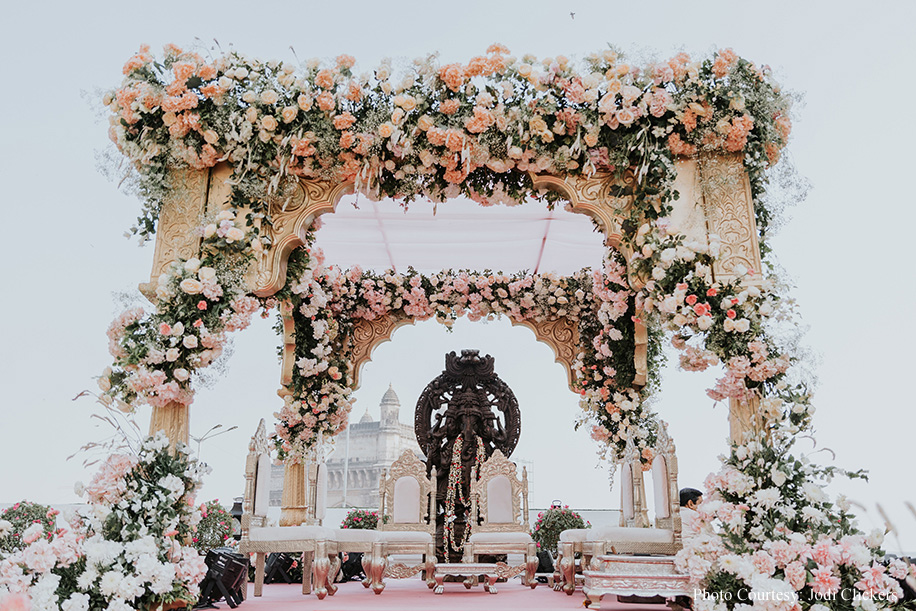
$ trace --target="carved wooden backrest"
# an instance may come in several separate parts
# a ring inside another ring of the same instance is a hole
[[[434,516],[436,492],[436,473],[434,468],[429,478],[426,474],[426,466],[412,450],[406,450],[383,474],[380,485],[380,509],[378,529],[388,531],[424,531],[434,535],[436,526]]]
[[[249,452],[246,460],[245,477],[245,488],[243,501],[242,532],[242,538],[247,539],[248,532],[251,527],[260,527],[266,525],[266,505],[269,498],[270,480],[270,461],[269,454],[270,448],[264,419],[261,419],[257,429],[249,444]]]
[[[678,479],[678,469],[675,445],[673,439],[669,436],[666,422],[660,422],[655,450],[656,454],[653,464],[653,481],[655,493],[655,504],[656,512],[655,527],[673,530],[679,539],[681,530]]]
[[[478,478],[472,476],[470,490],[472,504],[473,532],[528,532],[528,491],[527,470],[523,467],[521,481],[517,475],[517,465],[506,458],[500,450],[496,450],[480,467]]]
[[[627,439],[623,457],[621,461],[621,505],[622,509],[621,526],[630,527],[649,527],[647,512],[642,464],[639,458],[640,454],[632,439]]]

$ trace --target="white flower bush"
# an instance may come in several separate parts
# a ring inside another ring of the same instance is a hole
[[[98,609],[108,611],[144,608],[152,604],[179,601],[195,602],[199,594],[198,587],[207,570],[202,558],[193,547],[186,544],[201,516],[193,498],[206,468],[190,457],[184,446],[170,454],[167,438],[161,433],[143,442],[136,455],[113,455],[103,464],[86,490],[90,507],[86,516],[75,516],[70,519],[71,529],[58,528],[49,539],[39,538],[20,551],[0,557],[0,607],[5,597],[26,597],[34,610],[87,611]]]

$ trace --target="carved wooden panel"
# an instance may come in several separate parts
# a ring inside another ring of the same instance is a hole
[[[286,279],[286,270],[288,255],[297,247],[303,245],[305,236],[314,219],[322,214],[333,211],[342,196],[353,191],[352,184],[337,184],[313,180],[295,180],[279,185],[275,194],[270,197],[269,205],[273,226],[261,229],[272,240],[272,247],[261,255],[257,262],[257,271],[253,293],[262,297],[271,295],[284,286]]]
[[[371,359],[371,354],[376,346],[390,340],[393,331],[402,326],[415,323],[413,319],[399,319],[389,316],[384,316],[374,320],[358,319],[355,323],[350,340],[351,344],[351,356],[350,361],[352,385],[354,389],[359,388],[359,376],[362,366]]]
[[[292,394],[287,388],[292,381],[293,369],[295,365],[295,326],[292,309],[292,304],[288,301],[283,301],[279,307],[281,316],[283,331],[283,343],[281,347],[281,389],[277,392],[282,398]]]
[[[700,162],[699,173],[708,221],[708,232],[718,235],[721,240],[720,255],[713,268],[713,273],[717,281],[726,282],[735,278],[735,269],[740,264],[756,273],[744,280],[752,282],[762,280],[762,264],[749,179],[740,158],[735,156],[718,156],[705,158]]]
[[[550,346],[555,355],[555,361],[563,365],[566,371],[569,388],[574,392],[579,392],[576,383],[576,377],[573,366],[579,351],[578,344],[579,337],[577,322],[564,318],[550,320],[538,321],[533,320],[511,321],[513,325],[525,326],[533,331],[537,340]]]
[[[159,276],[166,271],[173,262],[180,258],[187,259],[198,255],[200,247],[200,236],[197,231],[202,219],[207,200],[207,190],[209,174],[206,170],[200,171],[188,169],[172,169],[171,183],[167,198],[164,202],[159,216],[153,260],[149,283],[141,284],[139,288],[148,299],[155,302],[155,294]]]

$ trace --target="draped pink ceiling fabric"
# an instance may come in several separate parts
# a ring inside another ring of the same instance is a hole
[[[324,251],[328,263],[348,268],[358,265],[365,270],[383,271],[392,268],[405,273],[410,265],[425,274],[451,268],[510,273],[522,271],[570,275],[584,267],[599,268],[604,254],[603,236],[595,230],[589,217],[566,211],[560,204],[551,212],[545,203],[529,201],[522,205],[484,207],[468,199],[453,199],[437,205],[425,200],[412,201],[406,212],[397,202],[390,200],[372,202],[363,197],[347,196],[339,204],[335,213],[321,216],[322,226],[317,232],[316,245]]]

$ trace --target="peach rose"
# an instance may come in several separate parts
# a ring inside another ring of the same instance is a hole
[[[281,118],[284,123],[289,123],[293,121],[297,116],[299,111],[299,107],[295,106],[287,106],[282,109],[281,114]]]
[[[325,69],[320,71],[319,71],[315,78],[315,84],[319,87],[325,89],[329,89],[333,87],[334,83],[333,73],[329,70]]]
[[[276,91],[268,89],[261,93],[260,98],[261,103],[268,105],[272,105],[276,104],[279,99],[279,96]]]
[[[444,114],[449,115],[453,114],[459,110],[460,106],[460,101],[453,99],[448,99],[440,103],[439,111]]]
[[[422,131],[426,131],[434,126],[433,120],[427,115],[422,115],[418,121],[417,127]]]
[[[271,115],[265,115],[261,120],[261,128],[267,131],[274,131],[278,125],[277,120]]]
[[[328,111],[334,109],[336,105],[333,97],[329,92],[324,92],[317,96],[318,105],[320,109],[324,111]]]
[[[389,138],[394,134],[395,128],[393,124],[389,122],[385,122],[379,126],[378,131],[379,136],[383,138]]]
[[[312,104],[312,98],[305,93],[299,95],[297,99],[297,103],[300,109],[307,111],[311,108]]]

